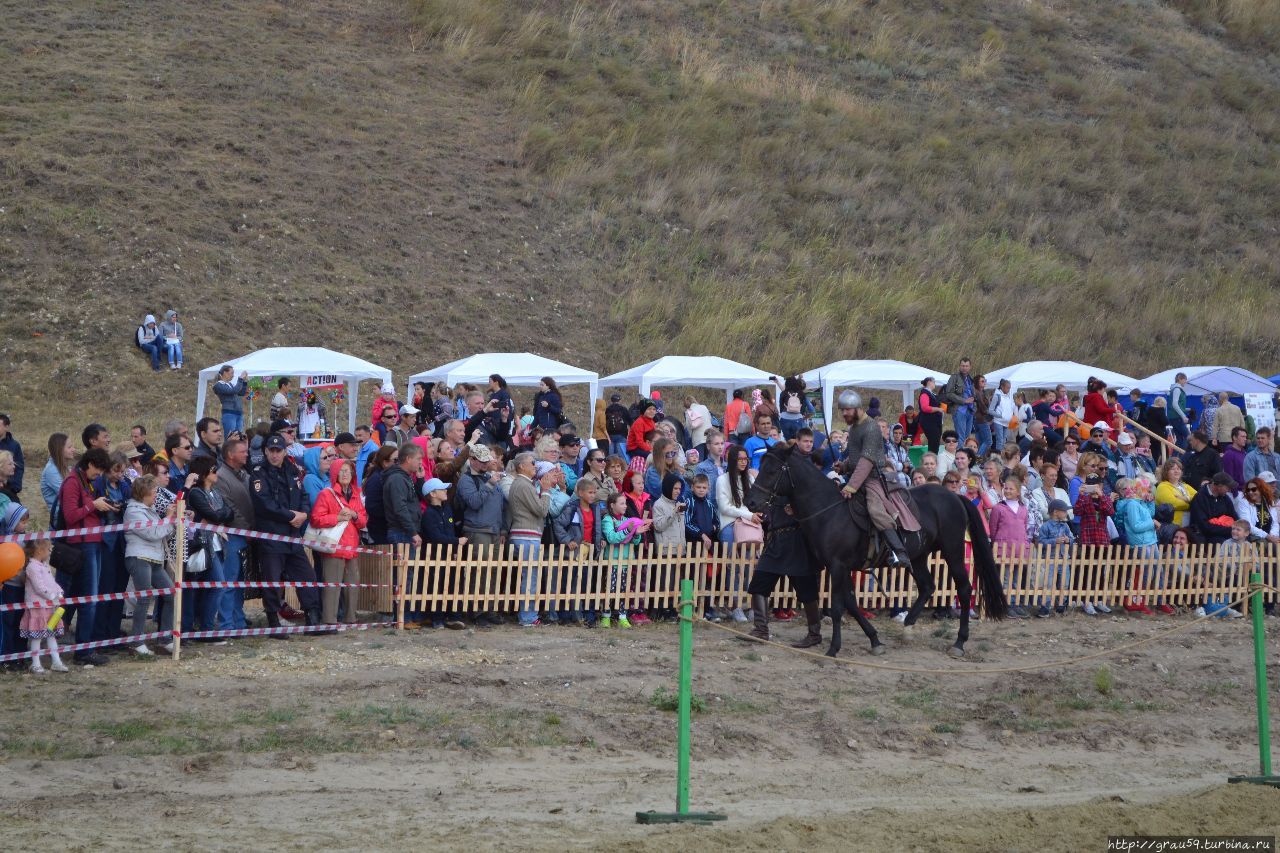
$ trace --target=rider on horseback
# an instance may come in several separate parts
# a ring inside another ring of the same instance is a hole
[[[910,565],[910,556],[899,533],[899,524],[906,531],[918,531],[920,527],[899,484],[885,482],[882,469],[885,463],[884,440],[877,422],[865,414],[859,393],[847,389],[839,395],[837,402],[843,418],[849,427],[844,459],[839,465],[847,481],[841,493],[847,499],[863,493],[869,518],[891,550],[889,561],[891,567],[904,567]]]

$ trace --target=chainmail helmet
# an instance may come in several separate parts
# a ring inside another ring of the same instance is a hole
[[[849,408],[857,408],[861,409],[863,404],[860,396],[856,391],[850,390],[845,390],[840,393],[837,400],[838,408],[844,409]]]

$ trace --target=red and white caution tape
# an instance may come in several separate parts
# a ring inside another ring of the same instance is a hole
[[[36,608],[55,608],[61,606],[69,606],[78,604],[131,599],[140,599],[173,594],[173,588],[166,589],[153,589],[72,597],[51,601],[40,601],[28,603],[23,602],[0,605],[0,612],[12,611]]]
[[[284,634],[294,634],[324,632],[340,632],[381,628],[396,629],[396,622],[385,622],[383,623],[343,623],[302,626],[289,626],[227,630],[179,632],[182,640],[190,640],[210,638],[251,637]]]
[[[66,645],[60,645],[58,650],[60,655],[85,651],[111,646],[132,645],[151,639],[160,638],[170,638],[174,635],[168,631],[159,631],[149,633],[114,639]],[[39,652],[28,651],[0,656],[0,662],[14,661],[31,658],[37,654],[47,654],[47,649]]]
[[[188,589],[224,589],[247,588],[388,588],[395,589],[395,585],[388,583],[361,583],[284,581],[276,582],[190,581],[183,580],[181,587]]]
[[[165,525],[176,526],[172,520],[163,519],[155,521],[121,523],[84,528],[5,535],[0,537],[0,542],[11,542],[20,543],[38,540],[93,536],[99,536],[103,534],[143,529]],[[189,530],[203,530],[265,541],[280,541],[298,544],[305,544],[300,536],[267,533],[199,522],[189,522],[184,526]],[[361,547],[342,548],[357,553],[377,555],[387,555],[391,552],[387,549],[373,549]]]
[[[97,527],[33,532],[24,534],[12,534],[0,536],[0,542],[14,542],[19,543],[38,540],[80,537],[132,530],[137,530],[165,525],[173,526],[174,522],[164,519],[156,521],[136,522],[102,525]]]

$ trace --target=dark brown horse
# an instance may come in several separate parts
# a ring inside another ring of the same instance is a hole
[[[882,654],[885,650],[873,626],[861,613],[850,574],[867,566],[869,532],[854,519],[849,504],[833,481],[824,476],[808,457],[795,454],[794,448],[779,443],[766,452],[746,502],[751,511],[761,511],[776,496],[788,496],[814,555],[826,566],[831,578],[833,632],[827,656],[835,656],[841,648],[841,620],[844,609],[852,613],[871,643],[871,654]],[[959,633],[948,654],[962,658],[969,633],[969,618],[973,589],[965,569],[965,534],[967,529],[972,545],[972,553],[987,616],[997,619],[1005,617],[1007,604],[986,531],[977,508],[972,503],[938,485],[926,485],[910,490],[921,526],[919,534],[903,535],[911,557],[911,570],[918,595],[905,617],[904,626],[912,626],[934,593],[935,586],[927,558],[936,551],[942,554],[954,583],[960,606]]]

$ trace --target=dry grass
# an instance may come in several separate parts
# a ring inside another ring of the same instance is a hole
[[[1101,362],[1136,373],[1207,357],[1267,369],[1280,352],[1257,320],[1277,311],[1276,204],[1277,75],[1249,52],[1265,28],[1260,7],[1220,9],[1238,25],[1227,42],[1188,28],[1179,16],[1139,7],[1002,3],[980,17],[964,5],[912,3],[892,8],[810,0],[768,0],[700,6],[642,3],[612,9],[607,23],[579,4],[486,0],[467,12],[517,23],[533,13],[547,23],[537,50],[516,50],[499,37],[487,61],[520,74],[521,88],[504,87],[531,122],[522,153],[599,237],[594,250],[611,258],[616,317],[628,327],[612,364],[652,357],[656,340],[677,351],[717,351],[788,371],[851,355],[893,355],[946,366],[960,343],[987,365],[1033,354]],[[428,17],[441,15],[440,4],[410,2]],[[546,85],[530,92],[530,73],[541,73]]]
[[[1186,1],[1179,6],[1030,2],[869,4],[831,0],[735,0],[716,4],[563,0],[398,0],[204,5],[163,2],[38,6],[6,0],[0,88],[0,273],[5,295],[0,350],[12,377],[0,406],[20,415],[23,437],[103,415],[102,396],[114,400],[117,431],[143,411],[150,426],[192,409],[191,377],[147,372],[127,340],[144,308],[187,307],[193,367],[261,346],[320,342],[370,356],[401,374],[478,349],[530,349],[609,372],[665,352],[717,352],[788,372],[847,356],[897,356],[945,367],[961,345],[986,367],[1032,356],[1076,358],[1138,373],[1180,363],[1232,361],[1270,373],[1280,349],[1266,322],[1279,311],[1280,79],[1273,60],[1275,3]]]

